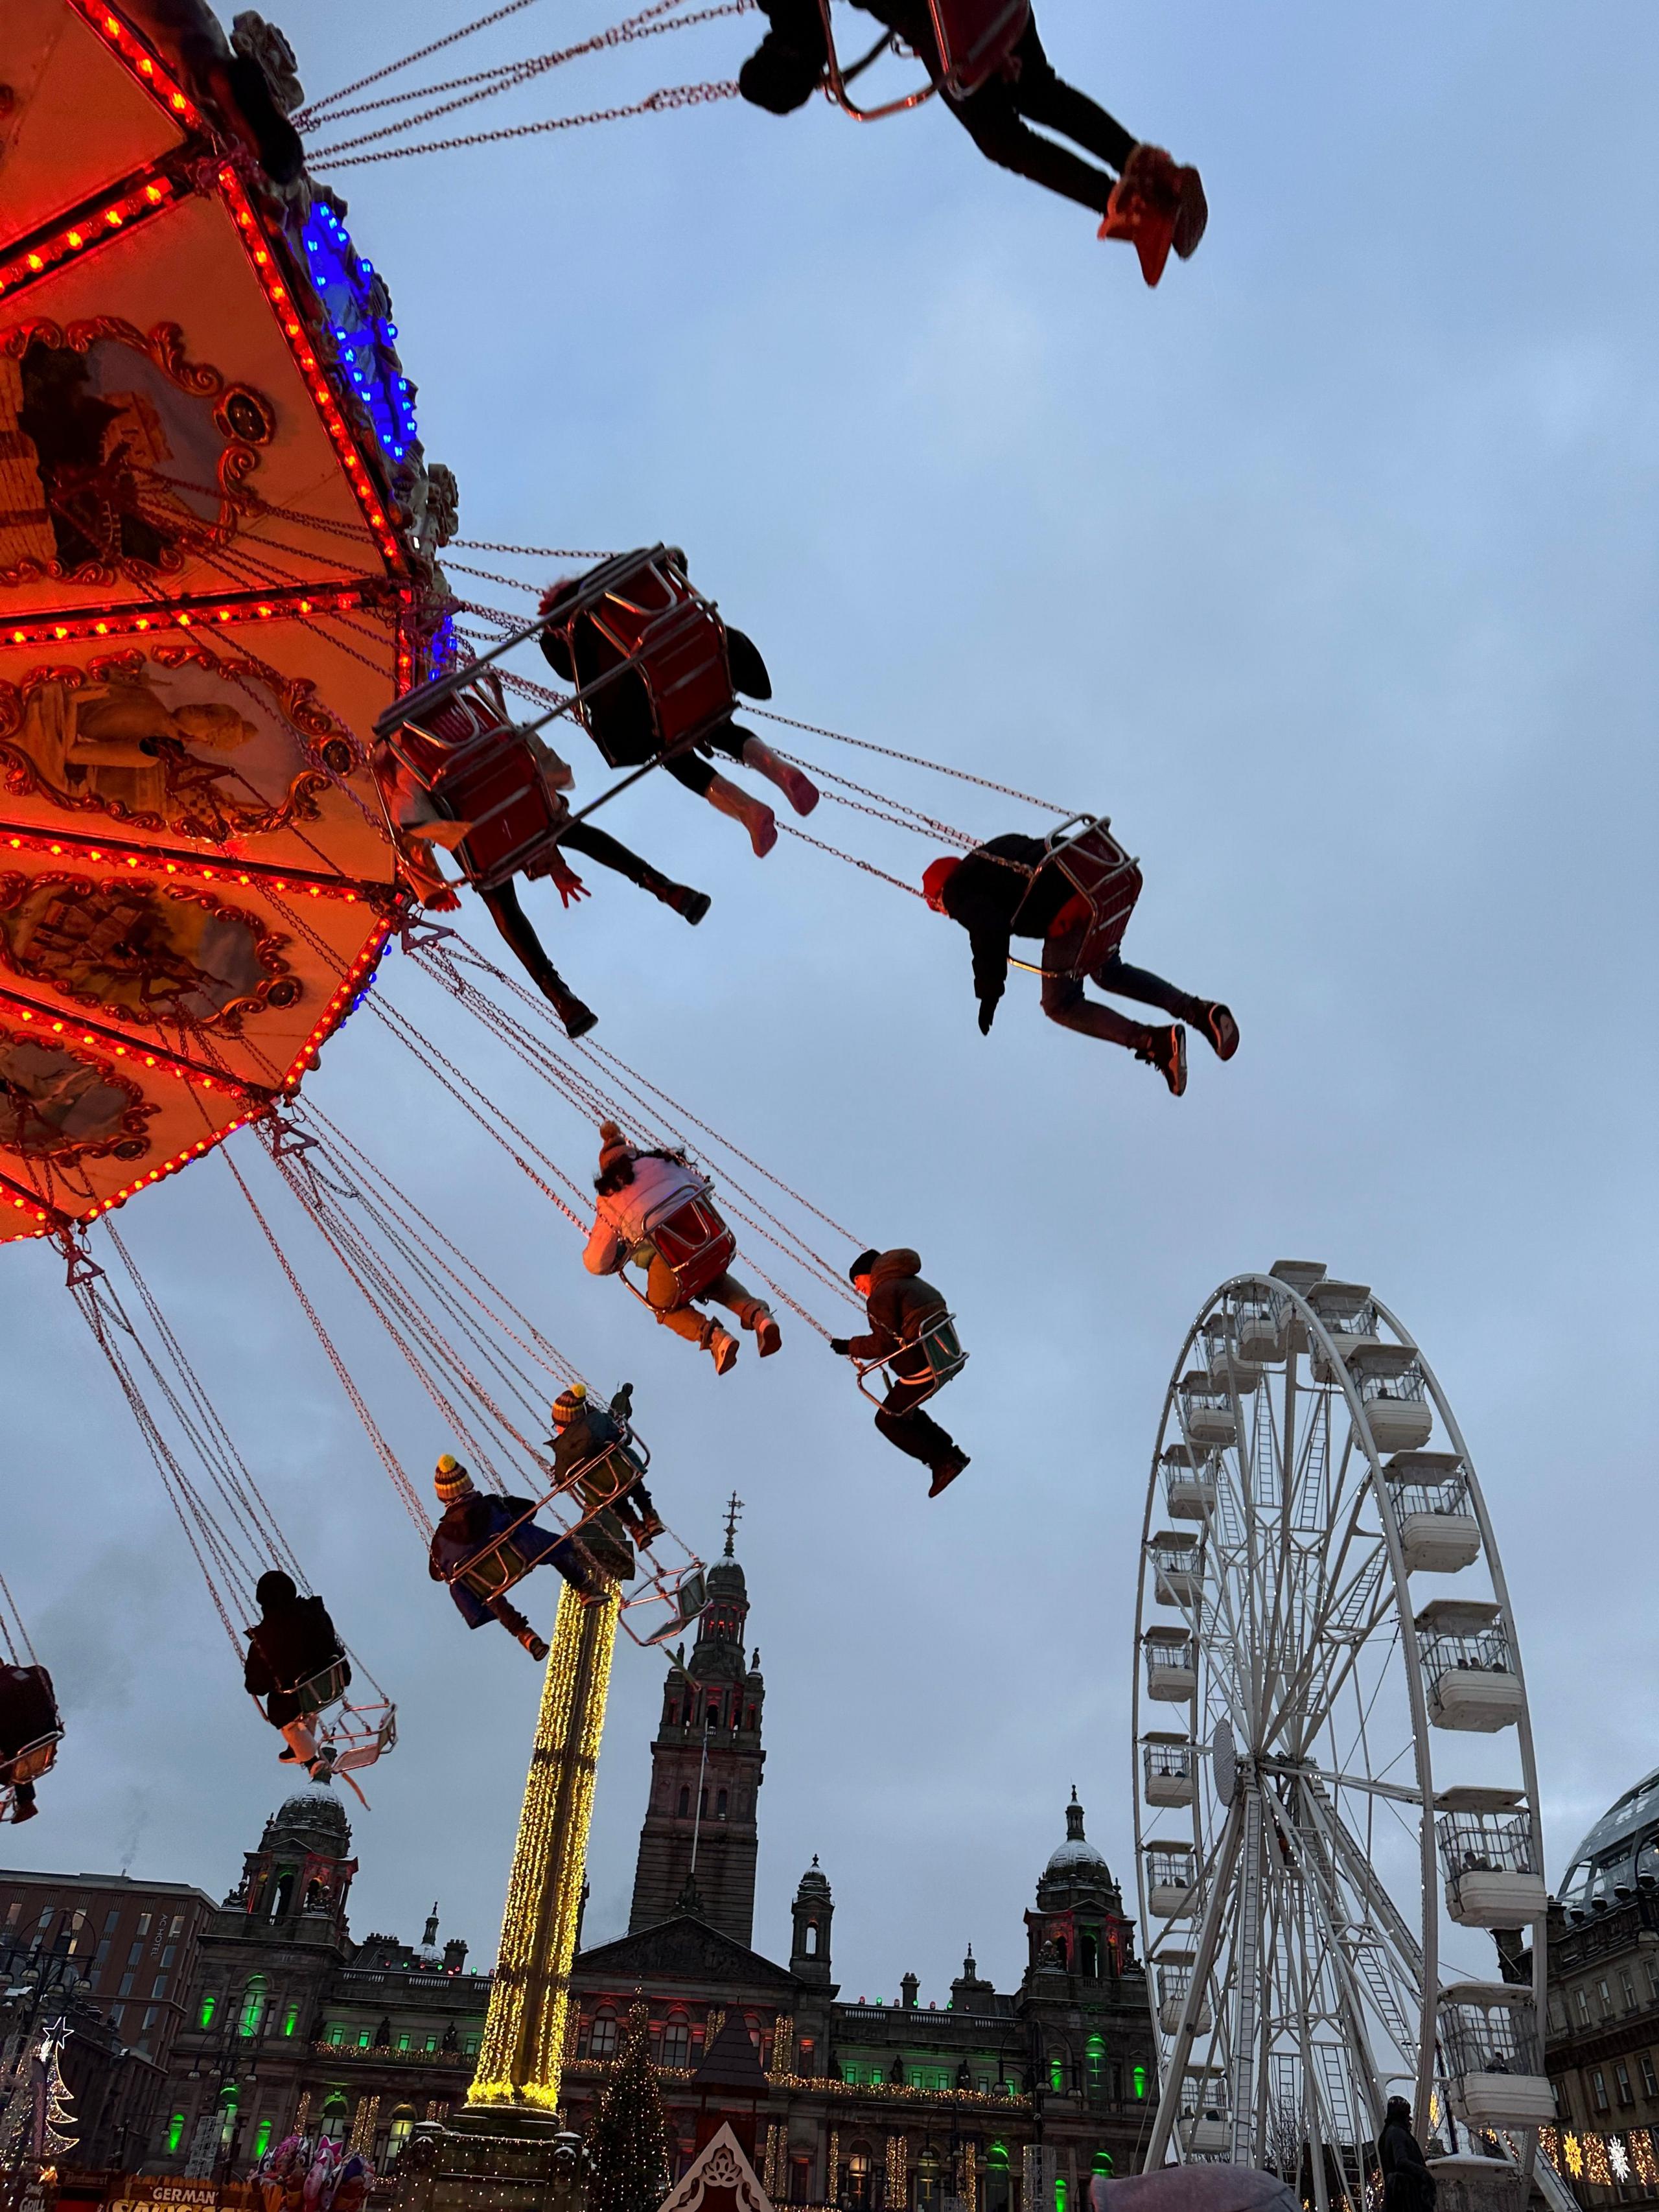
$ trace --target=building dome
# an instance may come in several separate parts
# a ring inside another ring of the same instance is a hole
[[[830,1886],[819,1866],[817,1856],[815,1853],[811,1867],[802,1876],[797,1892],[798,1899],[808,1899],[814,1896],[828,1897],[830,1893]]]
[[[1084,1832],[1084,1810],[1079,1802],[1074,1786],[1066,1809],[1067,1834],[1066,1839],[1056,1848],[1047,1863],[1045,1875],[1061,1876],[1098,1869],[1103,1876],[1109,1871],[1103,1854],[1086,1839]]]
[[[283,1803],[269,1825],[268,1838],[283,1834],[303,1834],[316,1840],[322,1850],[343,1854],[350,1846],[350,1826],[343,1808],[331,1789],[319,1787],[293,1795]]]
[[[1560,1889],[1563,1904],[1582,1911],[1625,1901],[1616,1894],[1620,1888],[1632,1896],[1638,1888],[1659,1886],[1659,1769],[1656,1769],[1625,1792],[1589,1832],[1572,1855]]]

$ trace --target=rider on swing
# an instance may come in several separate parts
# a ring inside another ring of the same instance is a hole
[[[1148,971],[1127,965],[1115,949],[1087,976],[1101,988],[1180,1017],[1169,1028],[1140,1024],[1087,999],[1076,961],[1088,934],[1089,917],[1085,902],[1043,840],[1012,833],[992,840],[964,855],[937,859],[924,872],[923,889],[929,907],[961,924],[969,933],[981,1032],[988,1035],[1006,984],[1012,935],[1042,939],[1042,1007],[1052,1021],[1132,1049],[1138,1059],[1159,1069],[1175,1097],[1185,1093],[1187,1073],[1185,1020],[1201,1029],[1219,1058],[1229,1060],[1238,1047],[1239,1029],[1228,1006],[1187,994]]]
[[[254,1588],[262,1619],[247,1631],[250,1647],[245,1667],[245,1687],[257,1698],[263,1698],[265,1718],[283,1735],[285,1747],[278,1759],[302,1764],[315,1782],[328,1781],[334,1755],[326,1747],[319,1751],[315,1734],[318,1709],[308,1707],[303,1694],[319,1675],[344,1656],[340,1639],[320,1595],[301,1595],[291,1577],[278,1569],[264,1572]],[[344,1668],[344,1683],[350,1680],[349,1662]]]
[[[756,857],[763,857],[777,844],[778,833],[774,810],[717,772],[705,756],[714,753],[752,769],[783,791],[796,812],[805,816],[816,806],[820,793],[805,774],[778,757],[762,740],[729,719],[691,746],[662,760],[663,771],[746,830]],[[651,701],[644,675],[635,667],[606,683],[584,706],[589,726],[611,766],[641,766],[657,755],[658,744]],[[733,690],[764,701],[773,696],[769,675],[758,649],[745,634],[727,625],[725,642]],[[539,637],[540,650],[556,674],[573,684],[579,679],[564,635],[548,629]],[[543,595],[538,611],[546,617],[580,587],[581,577],[558,579]],[[684,556],[674,549],[675,562],[683,568]]]
[[[1198,171],[1176,163],[1164,149],[1136,141],[1116,119],[1054,74],[1031,17],[1000,68],[971,92],[957,94],[948,85],[927,0],[855,0],[916,54],[946,105],[988,159],[1100,214],[1099,236],[1133,243],[1148,286],[1158,283],[1171,247],[1184,260],[1196,250],[1207,223],[1207,208]],[[745,100],[781,116],[803,106],[820,83],[828,61],[823,16],[818,0],[758,0],[771,28],[739,72],[739,88]],[[1066,137],[1105,167],[1097,168],[1030,127],[1032,123]]]
[[[9,1786],[12,1791],[12,1818],[15,1825],[35,1817],[39,1810],[33,1781],[9,1779],[13,1764],[21,1754],[59,1729],[59,1720],[51,1676],[40,1664],[0,1664],[0,1788]]]
[[[398,837],[399,848],[414,890],[424,904],[436,911],[453,910],[459,902],[438,864],[434,847],[457,848],[474,825],[447,817],[390,744],[382,738],[374,747],[370,762]],[[573,851],[624,877],[696,926],[712,903],[708,894],[673,882],[609,834],[585,821],[574,823],[560,838],[549,873],[566,908],[591,894],[562,855]],[[551,1002],[573,1039],[590,1031],[599,1018],[568,988],[553,966],[509,879],[491,888],[473,887],[532,981]],[[573,775],[569,766],[534,731],[524,733],[555,815],[567,815]]]
[[[698,1310],[696,1301],[709,1298],[732,1311],[744,1328],[755,1333],[761,1358],[778,1350],[781,1334],[769,1307],[725,1270],[689,1293],[663,1255],[650,1246],[650,1225],[665,1222],[676,1206],[696,1199],[705,1188],[704,1181],[679,1152],[635,1149],[613,1121],[601,1123],[596,1218],[583,1258],[587,1272],[602,1276],[619,1273],[635,1254],[649,1261],[644,1296],[662,1326],[711,1353],[719,1375],[728,1373],[738,1358],[738,1340],[712,1318]]]
[[[586,1594],[592,1586],[575,1543],[538,1526],[532,1519],[533,1500],[484,1494],[477,1491],[466,1469],[447,1453],[437,1462],[434,1488],[445,1510],[431,1540],[428,1565],[431,1579],[447,1582],[455,1605],[471,1630],[496,1620],[538,1662],[547,1657],[550,1647],[503,1593],[483,1598],[458,1577],[458,1571],[494,1539],[512,1529],[512,1546],[534,1566],[550,1562],[578,1594]]]
[[[580,1382],[562,1393],[551,1404],[555,1480],[563,1485],[611,1447],[625,1442],[624,1429],[632,1412],[632,1383],[623,1383],[605,1408],[595,1403]],[[604,1472],[599,1471],[579,1485],[583,1511],[609,1508],[627,1534],[640,1547],[647,1547],[665,1528],[641,1479],[636,1476],[619,1494],[612,1494]]]
[[[935,1388],[925,1353],[916,1348],[918,1336],[948,1311],[942,1294],[920,1277],[920,1255],[912,1249],[898,1248],[884,1252],[868,1249],[852,1263],[848,1278],[865,1303],[871,1334],[858,1338],[830,1340],[830,1352],[863,1362],[884,1359],[894,1380],[874,1418],[878,1432],[900,1451],[928,1465],[933,1477],[928,1497],[938,1497],[970,1462],[949,1434],[920,1407]]]

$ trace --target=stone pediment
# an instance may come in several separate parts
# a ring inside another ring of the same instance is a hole
[[[798,1988],[794,1977],[780,1966],[691,1915],[681,1914],[577,1954],[572,1974],[617,1979],[667,1979],[743,1985],[789,1995]]]

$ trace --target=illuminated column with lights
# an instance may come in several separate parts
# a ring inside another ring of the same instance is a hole
[[[558,2107],[568,2000],[595,1778],[619,1606],[619,1593],[613,1583],[600,1599],[583,1602],[568,1586],[561,1595],[505,1906],[500,1948],[470,2106],[522,2105],[552,2112]]]

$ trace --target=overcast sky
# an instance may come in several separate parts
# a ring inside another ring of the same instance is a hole
[[[1191,1316],[1223,1277],[1295,1255],[1371,1283],[1419,1335],[1461,1416],[1500,1534],[1532,1688],[1552,1881],[1592,1818],[1659,1756],[1653,1681],[1654,542],[1659,218],[1650,146],[1659,19],[1644,5],[1043,4],[1043,35],[1059,68],[1204,173],[1213,216],[1201,252],[1152,292],[1083,214],[989,167],[937,108],[862,131],[820,104],[782,123],[734,103],[337,174],[359,246],[389,277],[427,451],[459,477],[464,535],[543,546],[684,543],[699,580],[765,650],[782,710],[1112,815],[1146,872],[1127,954],[1236,1008],[1243,1044],[1224,1068],[1198,1042],[1184,1102],[1126,1055],[1045,1024],[1018,975],[989,1040],[977,1034],[962,935],[894,891],[788,841],[768,860],[673,785],[650,785],[607,820],[715,901],[696,933],[617,882],[563,922],[530,895],[605,1041],[873,1243],[914,1242],[957,1307],[973,1363],[939,1408],[974,1461],[945,1499],[875,1436],[846,1373],[803,1328],[726,1379],[580,1267],[576,1235],[361,1017],[329,1048],[313,1090],[602,1382],[633,1377],[667,1518],[708,1552],[733,1484],[768,1693],[757,1948],[787,1957],[788,1896],[815,1851],[834,1886],[842,1990],[942,1997],[968,1942],[1004,1988],[1024,1964],[1022,1915],[1075,1781],[1095,1838],[1132,1892],[1129,1711],[1136,1543],[1162,1397]],[[339,1620],[401,1705],[402,1746],[368,1780],[353,1926],[416,1937],[428,1907],[491,1958],[540,1677],[502,1633],[465,1634],[217,1161],[132,1205],[120,1220]],[[63,1694],[70,1735],[37,1823],[4,1839],[7,1863],[191,1880],[222,1896],[284,1789],[198,1577],[46,1249],[10,1248],[9,1577]],[[624,1925],[663,1662],[620,1649],[593,1823],[590,1940]],[[574,64],[461,127],[577,112],[736,70],[753,17]],[[307,90],[322,94],[462,20],[455,0],[282,0]],[[590,1171],[591,1134],[392,957],[380,988],[436,1031],[574,1173]],[[339,1331],[408,1463],[423,1472],[447,1440],[341,1298]],[[587,0],[543,0],[410,82],[568,43],[609,20]],[[905,795],[981,835],[1036,821],[988,793],[927,779]],[[931,854],[827,806],[811,826],[914,874]]]

